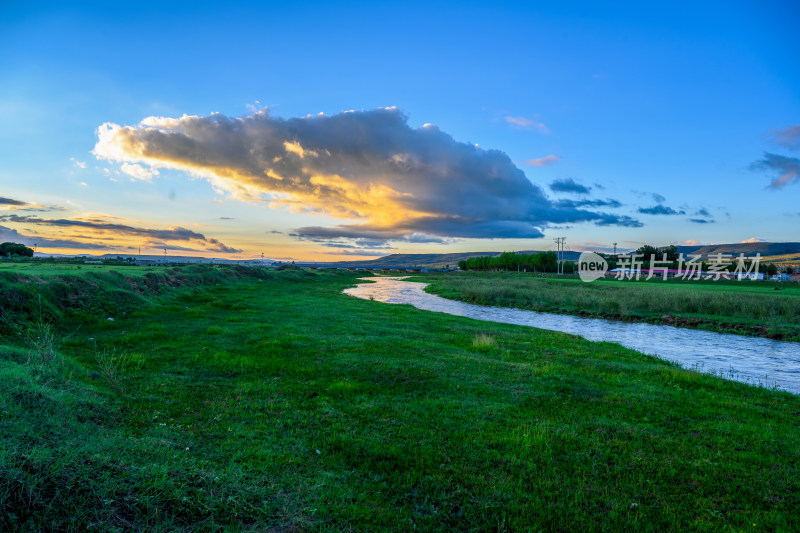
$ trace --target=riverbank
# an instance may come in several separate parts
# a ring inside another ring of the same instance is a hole
[[[447,298],[477,304],[526,309],[535,311],[684,327],[782,340],[800,341],[800,283],[733,281],[621,281],[605,279],[585,283],[576,278],[545,277],[526,274],[499,272],[455,272],[439,275],[415,276],[417,280],[429,283],[428,292]]]
[[[348,297],[340,291],[356,283],[356,274],[255,269],[203,283],[159,287],[124,315],[81,315],[80,329],[55,329],[52,360],[43,336],[3,335],[0,357],[0,529],[267,530],[632,530],[692,530],[797,529],[800,486],[799,397],[692,372],[610,343],[592,343],[570,335],[500,324],[491,324]]]

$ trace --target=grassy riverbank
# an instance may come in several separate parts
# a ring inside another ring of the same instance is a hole
[[[343,296],[340,290],[356,282],[354,275],[295,271],[201,269],[165,274],[164,285],[132,291],[142,297],[123,314],[76,312],[45,302],[71,324],[53,331],[33,320],[21,335],[4,335],[0,354],[0,529],[60,529],[209,530],[225,527],[246,530],[378,530],[383,529],[470,530],[705,530],[798,529],[800,500],[800,398],[688,371],[612,344],[589,342],[566,334],[469,320]],[[194,276],[195,283],[176,283],[181,274]],[[112,289],[99,281],[93,290]]]
[[[521,308],[539,311],[598,317],[629,321],[640,321],[789,340],[800,340],[800,283],[732,281],[621,281],[604,279],[585,284],[577,278],[539,277],[530,274],[458,272],[445,275],[425,276],[418,279],[432,284],[425,290],[444,297],[479,304]]]

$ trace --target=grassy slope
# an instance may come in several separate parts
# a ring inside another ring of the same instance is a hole
[[[339,291],[355,281],[351,276],[288,271],[221,284],[176,289],[116,322],[90,321],[64,345],[65,368],[37,370],[25,362],[25,350],[16,345],[3,347],[0,364],[0,528],[59,528],[212,529],[223,524],[244,529],[492,529],[655,530],[689,528],[710,530],[800,527],[800,439],[797,422],[800,398],[690,372],[609,343],[593,344],[573,336],[527,328],[478,322],[342,296]],[[125,355],[116,372],[108,362],[111,348]],[[108,379],[87,377],[95,369]]]
[[[130,276],[143,276],[148,273],[163,272],[170,267],[159,266],[111,265],[51,262],[32,260],[25,261],[0,261],[0,273],[21,274],[32,276],[41,276],[45,277],[61,275],[82,275],[115,271]]]
[[[537,277],[530,274],[459,272],[445,275],[430,275],[418,278],[431,284],[426,290],[444,297],[482,304],[524,308],[539,311],[595,316],[632,321],[644,321],[791,340],[800,340],[800,284],[794,283],[719,281],[633,281],[601,280],[585,283],[576,278]]]

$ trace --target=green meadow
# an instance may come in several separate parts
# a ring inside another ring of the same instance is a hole
[[[357,283],[357,273],[193,266],[136,274],[107,271],[39,275],[0,273],[0,530],[265,531],[418,530],[532,531],[797,530],[800,526],[800,397],[693,372],[610,343],[592,343],[572,335],[460,318],[344,296],[342,290]]]
[[[19,260],[15,261],[0,261],[0,275],[7,274],[23,274],[31,276],[59,276],[67,274],[76,275],[82,275],[94,273],[100,273],[112,271],[131,276],[142,276],[148,273],[165,271],[168,267],[162,266],[147,266],[91,264],[76,262],[52,262],[32,260]]]
[[[562,277],[511,272],[454,272],[446,275],[424,276],[418,280],[432,283],[426,290],[444,297],[480,304],[522,308],[536,311],[583,315],[629,321],[641,321],[790,340],[800,340],[800,282],[735,281],[627,280],[601,279],[586,284],[577,277]]]

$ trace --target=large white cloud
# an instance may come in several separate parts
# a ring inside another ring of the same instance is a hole
[[[640,225],[633,219],[554,204],[539,187],[530,182],[505,153],[457,141],[435,126],[409,127],[406,116],[395,108],[367,111],[284,119],[271,116],[266,110],[235,118],[219,114],[175,118],[149,117],[136,126],[101,125],[94,153],[97,157],[130,165],[180,169],[206,178],[240,199],[267,201],[301,211],[318,212],[344,220],[343,225],[332,228],[301,228],[296,235],[354,238],[362,234],[371,238],[402,239],[415,233],[441,237],[540,237],[547,224],[588,221],[600,224]]]

